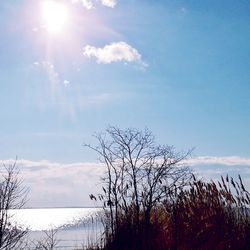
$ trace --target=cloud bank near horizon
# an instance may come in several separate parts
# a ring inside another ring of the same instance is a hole
[[[105,166],[100,163],[83,162],[65,163],[55,162],[46,160],[36,161],[21,159],[16,161],[19,168],[21,177],[24,181],[24,185],[30,189],[28,206],[35,207],[49,207],[72,206],[89,206],[94,205],[89,198],[89,194],[93,193],[95,194],[101,191],[101,178],[105,172]],[[228,174],[235,177],[239,172],[243,178],[246,188],[250,190],[250,158],[246,158],[237,156],[218,157],[212,156],[198,156],[186,161],[185,164],[189,165],[198,176],[206,180],[217,180],[221,177],[219,176]],[[9,165],[15,163],[14,159],[0,161],[2,164]]]
[[[250,166],[250,158],[243,157],[237,156],[199,156],[190,159],[186,161],[186,163],[192,166],[193,165],[197,165],[201,164],[202,165],[211,164],[215,164],[231,166],[241,165],[246,166]]]

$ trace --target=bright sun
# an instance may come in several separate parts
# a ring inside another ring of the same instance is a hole
[[[68,14],[69,16],[68,10],[64,4],[51,0],[47,0],[43,2],[42,7],[42,14],[44,25],[48,32],[54,34],[59,33],[63,31],[68,20]]]

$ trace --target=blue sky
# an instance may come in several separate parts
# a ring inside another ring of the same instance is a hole
[[[109,125],[116,125],[122,128],[131,127],[142,129],[146,127],[153,131],[159,143],[175,145],[178,150],[187,149],[195,147],[194,157],[210,156],[213,161],[208,163],[199,161],[201,168],[207,171],[215,169],[218,163],[224,172],[231,171],[233,166],[250,181],[250,129],[250,97],[250,56],[250,3],[246,1],[219,1],[101,0],[68,0],[54,1],[64,6],[67,12],[67,19],[59,32],[52,32],[48,29],[51,24],[44,19],[43,5],[46,0],[3,0],[0,4],[0,83],[1,140],[0,157],[3,162],[16,157],[30,162],[41,162],[33,165],[46,166],[44,160],[64,164],[96,162],[96,155],[81,147],[84,141],[93,142],[92,134],[103,130]],[[43,201],[47,204],[54,205],[48,201]],[[235,161],[231,162],[232,156]]]

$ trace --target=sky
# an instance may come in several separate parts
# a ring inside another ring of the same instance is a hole
[[[193,156],[189,163],[194,170],[205,178],[217,178],[221,174],[241,174],[247,186],[250,187],[250,63],[250,2],[243,0],[211,1],[139,0],[0,0],[0,101],[1,125],[0,134],[0,159],[2,163],[9,164],[17,157],[24,183],[30,190],[28,206],[35,207],[60,206],[78,206],[91,205],[87,194],[96,191],[103,169],[98,163],[96,154],[83,147],[84,142],[95,144],[92,134],[103,131],[110,125],[126,128],[131,127],[141,129],[148,128],[153,132],[159,144],[174,145],[177,150],[187,150],[194,147]]]

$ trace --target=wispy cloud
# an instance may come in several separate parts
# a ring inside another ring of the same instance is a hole
[[[45,72],[48,78],[48,83],[46,83],[47,87],[43,88],[43,95],[40,95],[40,99],[35,101],[40,102],[38,103],[39,107],[46,108],[48,105],[51,109],[51,105],[59,107],[64,112],[68,110],[69,110],[70,114],[72,113],[71,109],[69,107],[65,107],[64,103],[67,103],[68,99],[66,95],[66,93],[64,89],[70,85],[70,84],[69,80],[62,80],[55,66],[52,62],[48,61],[38,61],[33,63],[34,67]]]
[[[32,70],[38,70],[47,76],[47,81],[43,81],[43,83],[37,86],[37,91],[30,96],[34,101],[39,109],[40,110],[44,110],[53,108],[59,112],[64,115],[69,116],[72,121],[75,121],[77,113],[90,108],[102,106],[114,101],[120,101],[120,99],[124,94],[110,92],[90,93],[86,93],[82,91],[77,91],[76,86],[80,86],[81,83],[77,82],[73,82],[67,78],[63,78],[59,74],[54,64],[48,61],[38,61],[33,63]]]
[[[81,2],[85,8],[90,9],[94,8],[95,4],[98,3],[102,4],[102,5],[107,7],[114,8],[117,4],[117,0],[72,0],[73,3],[76,3]]]
[[[59,75],[55,68],[54,64],[49,61],[43,61],[39,62],[34,62],[33,64],[34,66],[43,68],[47,73],[50,81],[53,85],[56,85],[60,83]]]
[[[94,105],[98,105],[103,104],[115,99],[120,99],[121,95],[117,94],[104,92],[102,93],[98,93],[90,95],[86,95],[84,96],[80,93],[76,93],[76,94],[73,101],[72,97],[66,95],[67,93],[65,92],[63,87],[67,88],[71,86],[72,85],[71,81],[70,81],[66,79],[62,81],[55,67],[51,62],[47,61],[43,61],[39,62],[34,62],[32,66],[40,68],[45,71],[48,76],[49,82],[50,82],[51,92],[50,94],[52,97],[54,104],[57,103],[61,105],[65,104],[68,105],[70,104],[76,106],[73,108],[80,108],[81,110]],[[63,110],[68,109],[64,105]]]
[[[65,85],[63,86],[68,87],[70,85],[70,81],[66,79],[62,81],[60,78],[58,71],[57,71],[55,66],[52,62],[48,61],[35,61],[37,62],[33,62],[33,66],[36,67],[40,68],[46,71],[47,74],[50,82],[54,88],[57,85]]]
[[[55,88],[59,86],[60,85],[64,85],[66,87],[71,83],[67,80],[61,81],[60,76],[55,66],[52,62],[48,61],[37,61],[33,63],[34,66],[39,68],[39,67],[44,70],[45,70],[47,74],[52,87],[53,88]]]
[[[140,64],[142,66],[146,67],[147,65],[142,61],[141,54],[134,48],[130,45],[125,42],[120,42],[112,43],[101,48],[96,47],[88,45],[84,47],[83,52],[84,56],[88,57],[89,58],[96,58],[97,63],[109,64],[115,62],[122,62],[120,61],[128,62],[132,62]]]

